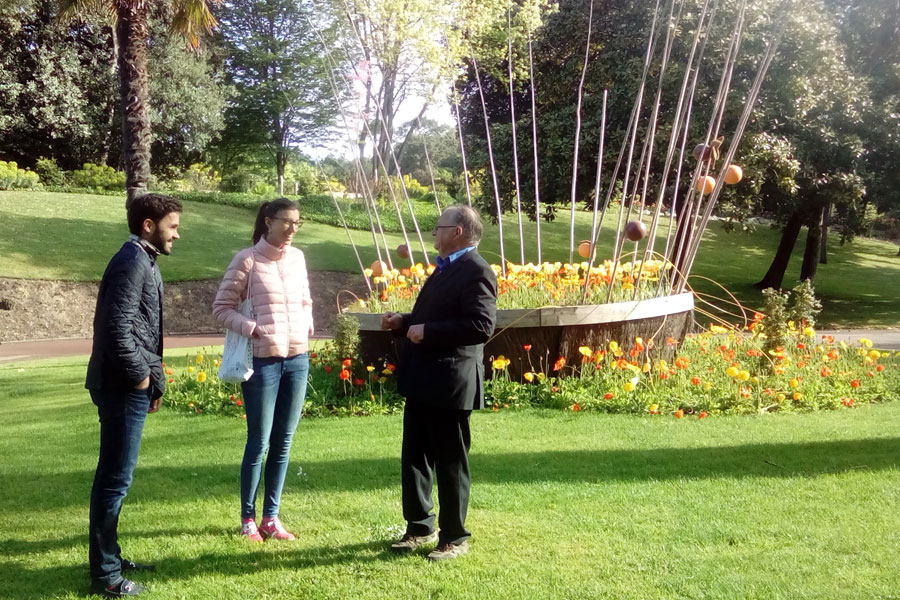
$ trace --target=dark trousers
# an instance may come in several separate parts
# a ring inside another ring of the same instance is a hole
[[[407,523],[407,534],[420,536],[429,534],[435,530],[432,498],[433,472],[436,477],[440,505],[439,526],[439,543],[461,543],[471,536],[465,525],[470,487],[468,456],[470,445],[469,410],[442,409],[407,400],[404,413],[402,451],[401,455],[403,516]]]
[[[130,487],[138,457],[142,433],[150,402],[148,390],[131,389],[118,391],[91,390],[91,396],[98,409],[100,424],[100,443],[99,458],[90,500],[89,548],[90,571],[92,579],[105,585],[116,583],[121,577],[121,550],[117,540],[117,525],[123,501]]]

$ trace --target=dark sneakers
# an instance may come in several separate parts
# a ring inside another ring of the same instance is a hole
[[[128,579],[122,578],[118,582],[108,585],[98,582],[94,582],[91,587],[91,593],[110,598],[117,598],[129,596],[135,596],[139,594],[144,590],[144,586]]]
[[[464,554],[468,551],[468,541],[464,541],[458,544],[446,543],[438,545],[434,550],[427,555],[427,559],[434,561],[441,561],[456,558]]]
[[[396,553],[405,553],[414,551],[423,545],[433,543],[438,540],[438,534],[436,531],[424,536],[415,536],[407,533],[402,536],[401,539],[391,545],[391,550]]]

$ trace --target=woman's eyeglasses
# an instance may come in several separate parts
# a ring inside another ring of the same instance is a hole
[[[277,220],[283,222],[285,227],[292,226],[296,229],[299,229],[305,223],[301,220],[294,220],[278,217],[273,217],[272,220]]]

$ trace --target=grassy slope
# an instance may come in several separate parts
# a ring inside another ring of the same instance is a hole
[[[121,198],[98,196],[20,192],[0,192],[0,276],[55,279],[98,280],[109,257],[127,236]],[[836,326],[896,326],[900,312],[900,261],[894,244],[861,239],[845,246],[831,245],[828,265],[821,265],[815,286],[826,307],[820,321]],[[183,219],[183,238],[177,242],[173,255],[164,259],[163,272],[168,281],[219,277],[233,253],[247,244],[253,215],[245,209],[188,202]],[[716,286],[700,278],[708,276],[727,288],[752,308],[759,306],[760,294],[751,285],[763,277],[773,255],[781,232],[761,227],[755,234],[727,234],[714,222],[707,232],[693,271],[692,283],[702,292],[716,291]],[[343,230],[307,221],[297,238],[312,269],[358,271],[357,263]],[[562,211],[556,222],[542,225],[542,248],[544,260],[568,260],[569,217]],[[504,232],[506,258],[518,259],[518,231],[514,218],[506,218]],[[499,260],[499,240],[496,228],[488,226],[481,251],[491,260]],[[367,264],[375,259],[371,233],[352,231]],[[802,248],[801,238],[785,279],[785,286],[792,287],[799,276]],[[576,241],[588,236],[591,215],[582,213],[576,218]],[[526,221],[526,261],[535,259],[534,225]],[[613,240],[609,221],[601,237],[601,256],[608,256]],[[387,236],[392,248],[403,241],[400,235]],[[421,258],[419,241],[413,240],[414,253]],[[426,233],[426,246],[432,255],[430,235]],[[656,249],[665,245],[661,236]]]
[[[244,436],[241,420],[181,416],[164,411],[149,418],[135,483],[119,527],[127,556],[158,563],[158,572],[141,577],[156,598],[227,599],[281,597],[369,599],[384,598],[567,598],[844,599],[890,597],[900,586],[894,558],[900,549],[900,403],[829,413],[697,420],[528,411],[473,415],[473,493],[468,524],[474,533],[471,554],[450,564],[429,565],[419,556],[394,557],[384,550],[401,522],[398,473],[400,417],[310,420],[300,424],[283,502],[283,518],[301,535],[297,543],[248,546],[237,537],[237,474]],[[0,366],[0,504],[0,598],[81,598],[87,584],[87,501],[97,451],[97,416],[82,386],[84,358]]]

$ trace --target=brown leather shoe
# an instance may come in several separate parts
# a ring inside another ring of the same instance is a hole
[[[391,545],[391,551],[398,553],[405,553],[414,551],[423,545],[433,543],[438,540],[438,535],[436,531],[424,536],[415,536],[407,533],[402,536],[401,539]]]
[[[468,551],[468,541],[464,541],[458,544],[446,543],[438,545],[434,550],[427,555],[427,559],[434,561],[439,561],[457,558]]]

